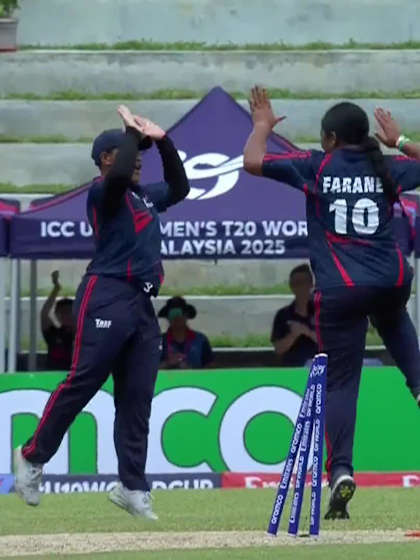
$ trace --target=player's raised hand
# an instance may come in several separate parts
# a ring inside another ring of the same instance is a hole
[[[382,108],[377,108],[374,112],[377,126],[377,130],[375,134],[379,141],[385,145],[391,148],[396,147],[397,141],[401,134],[401,130],[400,127],[389,111],[386,111]]]
[[[164,137],[166,133],[161,127],[150,120],[144,117],[135,114],[134,119],[136,123],[140,128],[140,130],[144,135],[149,137],[153,140],[160,140]]]
[[[120,105],[118,108],[118,113],[122,119],[123,121],[125,126],[128,127],[134,128],[140,132],[142,132],[140,128],[140,127],[135,120],[135,118],[128,107],[124,105]]]
[[[56,270],[52,272],[51,277],[52,283],[55,289],[59,291],[60,289],[61,291],[61,286],[59,280],[59,272],[60,271]]]
[[[251,91],[249,103],[254,124],[255,125],[262,125],[271,129],[278,123],[285,119],[285,116],[277,117],[274,114],[266,89],[256,86]]]

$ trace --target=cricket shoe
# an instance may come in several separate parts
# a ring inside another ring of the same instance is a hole
[[[350,518],[347,508],[347,504],[352,498],[356,489],[356,485],[352,476],[348,474],[343,474],[337,478],[332,487],[328,510],[325,516],[325,520],[346,519]]]
[[[118,483],[109,493],[109,498],[114,504],[127,511],[132,515],[138,517],[144,517],[150,520],[158,520],[158,516],[153,512],[152,505],[152,497],[150,492],[138,490],[129,490],[120,483]]]
[[[43,466],[40,464],[33,464],[25,459],[22,453],[22,447],[20,446],[14,450],[14,461],[15,489],[16,493],[30,506],[38,506],[40,501],[40,492],[39,488],[42,478],[42,470]]]

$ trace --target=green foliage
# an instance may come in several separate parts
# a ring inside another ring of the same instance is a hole
[[[117,100],[162,100],[193,99],[199,98],[207,92],[193,90],[163,89],[148,93],[138,92],[109,92],[97,94],[88,93],[72,90],[57,91],[46,95],[38,95],[31,92],[11,94],[3,95],[0,99],[21,99],[29,101],[48,100],[56,101],[103,100],[107,100],[112,101]]]
[[[29,101],[47,100],[52,101],[86,101],[105,100],[112,101],[175,100],[199,99],[208,93],[208,90],[162,89],[150,92],[109,92],[94,94],[72,90],[66,90],[54,92],[44,95],[40,95],[29,92],[21,93],[12,93],[0,96],[0,99],[9,100],[18,99]],[[305,91],[294,91],[289,89],[273,88],[267,91],[272,99],[308,100],[313,99],[420,99],[420,89],[406,90],[391,92],[379,90],[373,91],[356,90],[339,92]],[[249,91],[230,91],[229,93],[237,100],[247,99]]]
[[[40,184],[34,184],[22,186],[21,187],[10,183],[0,183],[0,193],[15,194],[58,194],[69,190],[75,187],[74,185],[52,184],[46,184],[48,185]]]
[[[215,348],[253,348],[270,347],[271,349],[271,344],[268,332],[267,335],[251,334],[244,337],[235,337],[228,335],[222,335],[210,337],[209,336],[211,345]],[[268,331],[270,327],[268,324]]]
[[[14,11],[15,10],[19,7],[19,3],[18,0],[0,0],[0,18],[6,18],[11,17]]]
[[[347,50],[395,50],[420,49],[420,41],[409,41],[394,43],[363,43],[352,40],[339,44],[321,41],[307,43],[302,45],[291,44],[282,42],[272,43],[249,43],[241,44],[228,42],[228,43],[211,44],[204,42],[193,41],[159,42],[147,39],[143,39],[135,41],[123,41],[112,44],[100,43],[87,43],[71,45],[56,45],[42,46],[42,49],[55,49],[97,51],[109,50],[124,51],[128,50],[149,51],[236,51],[240,50],[247,51],[314,51]],[[36,49],[41,48],[37,45],[25,45],[24,49]]]
[[[247,284],[219,284],[184,288],[182,291],[190,296],[237,296],[260,295],[290,295],[291,293],[288,283],[268,285],[263,285]],[[180,294],[180,289],[166,284],[162,287],[160,294],[166,296],[175,296]]]
[[[80,137],[76,139],[72,139],[58,134],[54,135],[36,136],[17,136],[2,134],[0,134],[0,144],[7,143],[20,143],[52,144],[75,143],[88,143],[92,142],[93,138]]]

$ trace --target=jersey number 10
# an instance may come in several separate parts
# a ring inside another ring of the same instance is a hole
[[[351,218],[354,230],[357,234],[373,235],[377,230],[379,226],[379,209],[377,204],[372,200],[368,198],[362,198],[357,201],[353,208]],[[336,199],[329,207],[329,211],[335,213],[335,230],[337,234],[348,234],[348,227],[349,211],[346,199]]]

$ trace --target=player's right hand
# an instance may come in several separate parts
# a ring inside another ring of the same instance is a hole
[[[391,148],[395,148],[399,137],[401,136],[401,130],[399,125],[396,120],[392,117],[391,113],[381,108],[377,108],[374,113],[377,125],[377,130],[375,134],[379,141],[385,145]]]
[[[279,117],[275,117],[266,89],[256,86],[251,91],[249,103],[253,121],[255,126],[265,126],[270,130],[277,124],[286,118],[285,116]]]
[[[146,136],[150,137],[153,140],[157,141],[163,139],[166,133],[161,127],[150,120],[146,118],[139,116],[135,115],[134,118],[136,123],[140,128],[141,132]]]
[[[126,127],[130,127],[142,132],[141,128],[137,122],[136,121],[133,115],[127,106],[121,104],[118,108],[118,113],[122,119]]]

